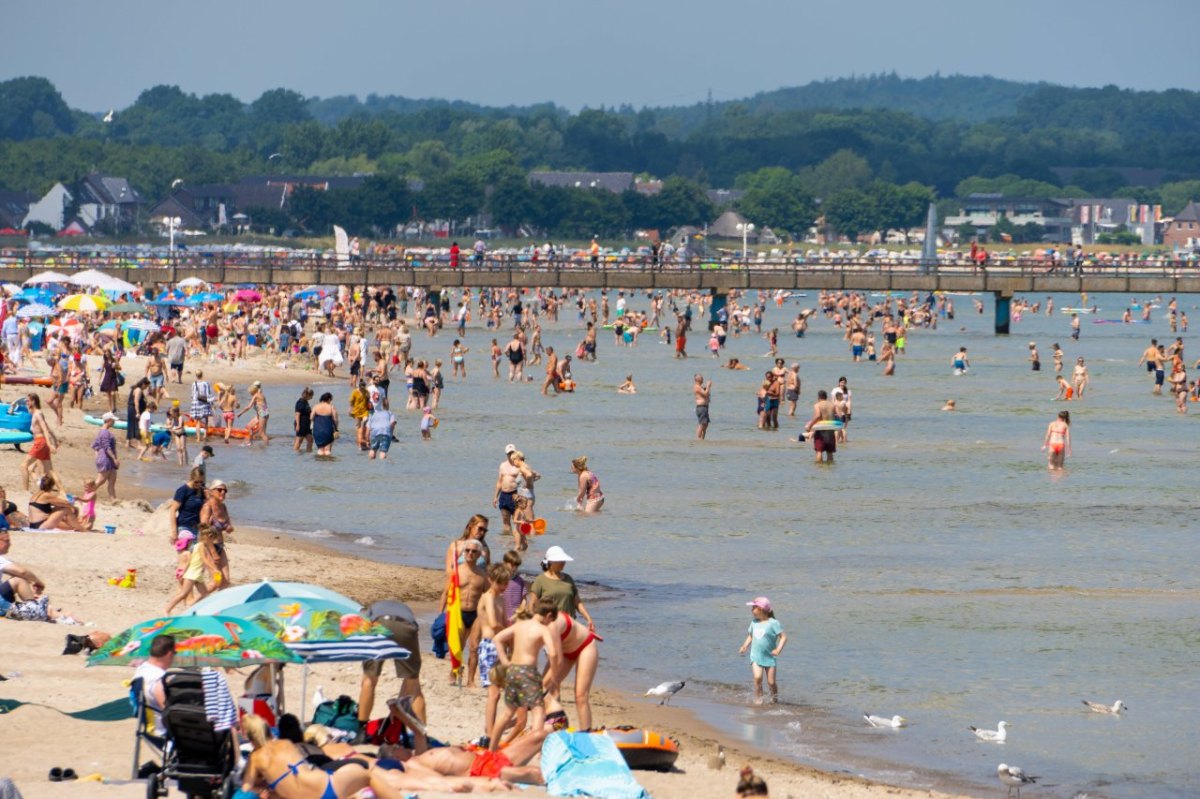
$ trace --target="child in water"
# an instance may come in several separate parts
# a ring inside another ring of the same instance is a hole
[[[432,429],[437,426],[438,420],[433,414],[432,410],[429,406],[425,406],[423,410],[423,416],[420,425],[420,430],[422,438],[426,440],[431,439]]]
[[[754,681],[755,704],[763,704],[763,689],[762,685],[764,674],[771,694],[772,703],[778,702],[778,689],[776,681],[776,670],[777,658],[787,643],[787,636],[781,625],[775,618],[771,604],[767,597],[761,596],[746,604],[751,607],[753,618],[746,638],[739,650],[739,654],[745,654],[749,649]]]

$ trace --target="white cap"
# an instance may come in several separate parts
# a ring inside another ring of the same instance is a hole
[[[102,421],[118,421],[119,417],[114,413],[110,412],[106,412],[102,417]]]
[[[560,547],[562,546],[555,545],[548,549],[545,556],[545,560],[549,562],[570,562],[574,560]]]
[[[514,452],[518,449],[515,444],[510,443],[506,445],[506,446],[504,451],[506,455]]]

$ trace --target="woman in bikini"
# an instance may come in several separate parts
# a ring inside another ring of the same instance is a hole
[[[1065,458],[1071,454],[1070,430],[1069,432],[1070,420],[1069,411],[1060,411],[1056,419],[1049,424],[1047,430],[1043,445],[1041,449],[1048,452],[1048,469],[1053,470],[1063,470]]]
[[[551,546],[547,552],[543,564],[543,572],[530,586],[528,596],[530,607],[536,600],[545,599],[554,603],[559,610],[556,620],[548,625],[561,639],[563,655],[558,671],[553,675],[557,686],[576,667],[575,700],[579,715],[579,730],[591,729],[592,717],[590,702],[590,690],[598,664],[598,649],[595,642],[604,640],[596,633],[595,624],[580,597],[574,580],[564,571],[565,563],[573,560],[560,546]],[[548,696],[558,699],[558,686]],[[577,615],[582,616],[586,624],[573,620]],[[547,715],[547,722],[553,722],[555,713]]]
[[[603,506],[605,497],[600,488],[599,478],[592,471],[587,468],[587,456],[582,456],[572,460],[572,471],[578,475],[578,492],[576,498],[576,509],[585,513],[592,513],[599,512]]]

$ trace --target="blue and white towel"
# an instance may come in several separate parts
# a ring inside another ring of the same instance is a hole
[[[206,717],[213,725],[214,730],[218,732],[230,729],[236,725],[239,719],[238,707],[233,698],[226,682],[224,675],[212,668],[204,668],[202,674]]]

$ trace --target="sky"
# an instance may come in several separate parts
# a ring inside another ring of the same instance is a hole
[[[129,106],[146,87],[169,83],[195,94],[228,93],[249,102],[268,89],[283,87],[311,96],[387,94],[464,100],[487,105],[523,105],[548,101],[566,107],[689,105],[711,97],[727,101],[815,80],[893,71],[907,77],[957,73],[1080,86],[1116,85],[1135,89],[1200,88],[1197,49],[1200,3],[1194,0],[1056,2],[1012,0],[1002,3],[957,3],[946,0],[618,0],[256,0],[146,1],[5,0],[0,40],[0,80],[32,74],[51,79],[71,107],[94,112]]]

